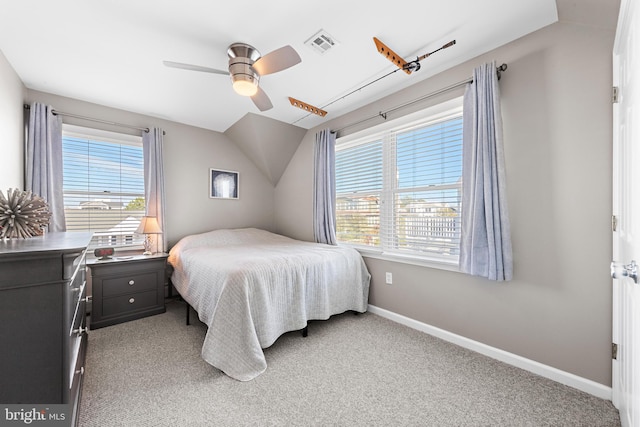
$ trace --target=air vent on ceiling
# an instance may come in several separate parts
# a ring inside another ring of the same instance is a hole
[[[326,52],[330,49],[338,44],[336,40],[324,30],[321,30],[314,35],[305,42],[305,45],[312,47],[313,49],[322,54]]]

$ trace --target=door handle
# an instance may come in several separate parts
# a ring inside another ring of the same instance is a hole
[[[611,277],[614,279],[618,279],[624,277],[628,277],[633,279],[634,283],[638,284],[638,266],[634,259],[629,264],[625,265],[613,261],[610,266],[611,272]]]

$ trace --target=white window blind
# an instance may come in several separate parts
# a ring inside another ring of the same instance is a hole
[[[357,245],[374,246],[380,246],[380,204],[383,187],[383,145],[381,140],[375,139],[337,150],[336,151],[336,205],[337,225],[336,236],[338,241],[347,242]]]
[[[67,231],[87,231],[95,233],[91,246],[142,246],[144,236],[134,233],[145,213],[144,186],[144,166],[141,137],[102,131],[63,124],[63,188]]]
[[[425,117],[418,121],[388,128],[360,137],[338,142],[336,149],[336,195],[337,241],[393,255],[424,258],[457,262],[461,227],[462,123],[461,108],[442,114]]]

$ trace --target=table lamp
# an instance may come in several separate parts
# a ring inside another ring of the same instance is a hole
[[[156,217],[149,216],[145,216],[141,218],[140,224],[135,233],[141,234],[145,234],[144,248],[145,250],[143,255],[152,255],[151,248],[152,239],[151,234],[161,234],[162,231],[159,225]]]

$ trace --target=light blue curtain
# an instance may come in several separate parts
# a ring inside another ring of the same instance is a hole
[[[147,132],[143,132],[142,138],[143,144],[145,183],[146,216],[155,216],[163,232],[162,234],[158,235],[157,246],[158,252],[166,252],[167,246],[167,231],[165,221],[165,192],[163,162],[163,130],[158,128],[152,128]]]
[[[463,171],[462,228],[460,254],[460,268],[463,272],[499,281],[511,280],[513,275],[511,238],[507,206],[501,110],[496,66],[495,62],[478,67],[474,70],[473,81],[466,89],[464,97],[463,126]]]
[[[335,222],[336,224],[335,203],[335,150],[336,134],[328,129],[326,129],[316,134],[316,140],[314,150],[314,235],[316,242],[337,245]]]
[[[25,151],[25,189],[41,197],[47,202],[51,214],[51,218],[48,230],[54,232],[66,230],[64,207],[63,188],[62,143],[62,118],[53,114],[53,107],[33,102],[30,107],[30,112]]]

